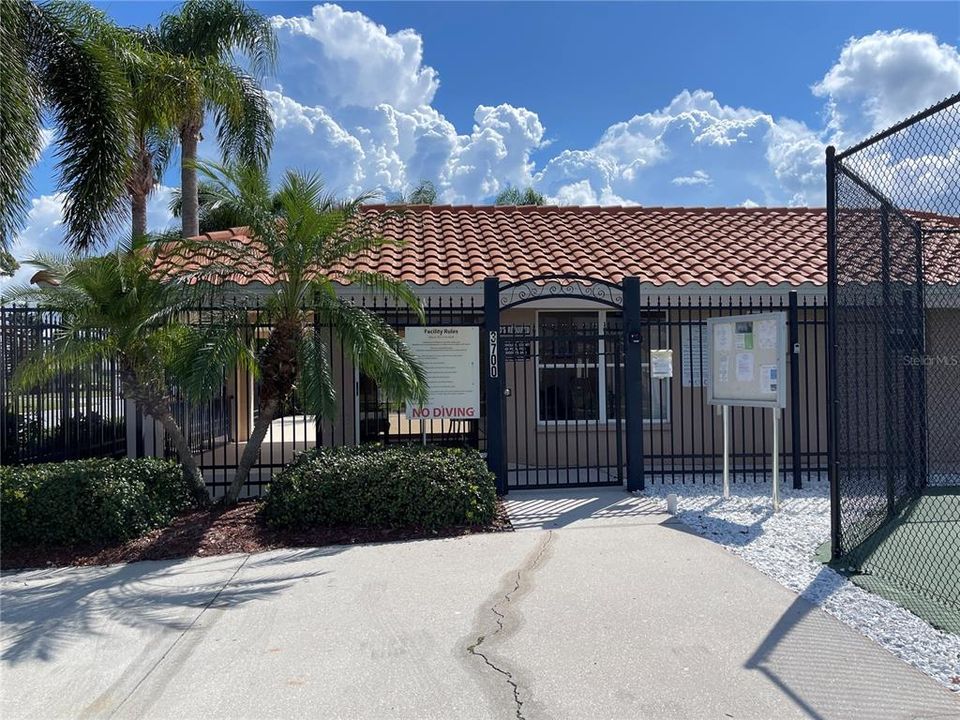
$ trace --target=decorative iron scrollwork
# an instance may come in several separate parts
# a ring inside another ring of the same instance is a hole
[[[577,298],[596,302],[615,308],[622,308],[623,294],[621,285],[599,278],[570,274],[548,274],[501,285],[499,303],[501,310],[532,301],[555,297]]]

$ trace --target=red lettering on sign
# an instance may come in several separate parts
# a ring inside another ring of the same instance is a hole
[[[411,419],[426,419],[465,418],[474,418],[478,416],[475,407],[442,406],[431,408],[411,408]]]

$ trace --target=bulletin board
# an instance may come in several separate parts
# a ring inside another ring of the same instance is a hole
[[[708,356],[710,360],[710,382],[708,386],[708,403],[719,405],[784,408],[786,404],[786,312],[772,312],[707,318]]]

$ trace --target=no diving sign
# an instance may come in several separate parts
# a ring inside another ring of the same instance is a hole
[[[405,328],[405,341],[408,348],[420,362],[425,371],[428,388],[428,402],[421,406],[407,405],[407,417],[413,419],[476,419],[480,417],[479,396],[479,327],[431,327],[413,326]]]

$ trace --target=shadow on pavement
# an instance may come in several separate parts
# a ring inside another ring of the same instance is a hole
[[[622,488],[576,488],[568,489],[513,491],[505,497],[505,504],[512,524],[515,530],[534,529],[554,529],[588,521],[593,525],[605,523],[663,519],[664,511],[660,500],[628,494]]]
[[[225,556],[185,561],[150,561],[103,567],[69,568],[13,574],[2,577],[2,662],[12,665],[28,660],[52,661],[72,643],[81,638],[114,632],[112,625],[141,629],[152,626],[177,631],[188,629],[200,613],[215,602],[218,608],[229,607],[275,595],[298,581],[326,574],[320,570],[303,573],[294,570],[297,563],[342,552],[343,546],[267,553],[255,556]],[[258,570],[256,579],[247,579],[247,571]]]
[[[843,586],[845,579],[825,567],[783,614],[745,664],[746,668],[761,672],[811,718],[840,717],[949,717],[960,711],[960,705],[945,688],[938,697],[934,683],[906,683],[889,687],[877,682],[877,678],[889,676],[889,659],[883,653],[869,652],[851,653],[851,643],[831,643],[826,639],[838,637],[827,626],[836,622],[807,598],[810,591],[822,598]],[[906,672],[918,672],[903,664]],[[856,638],[863,644],[872,641]]]

